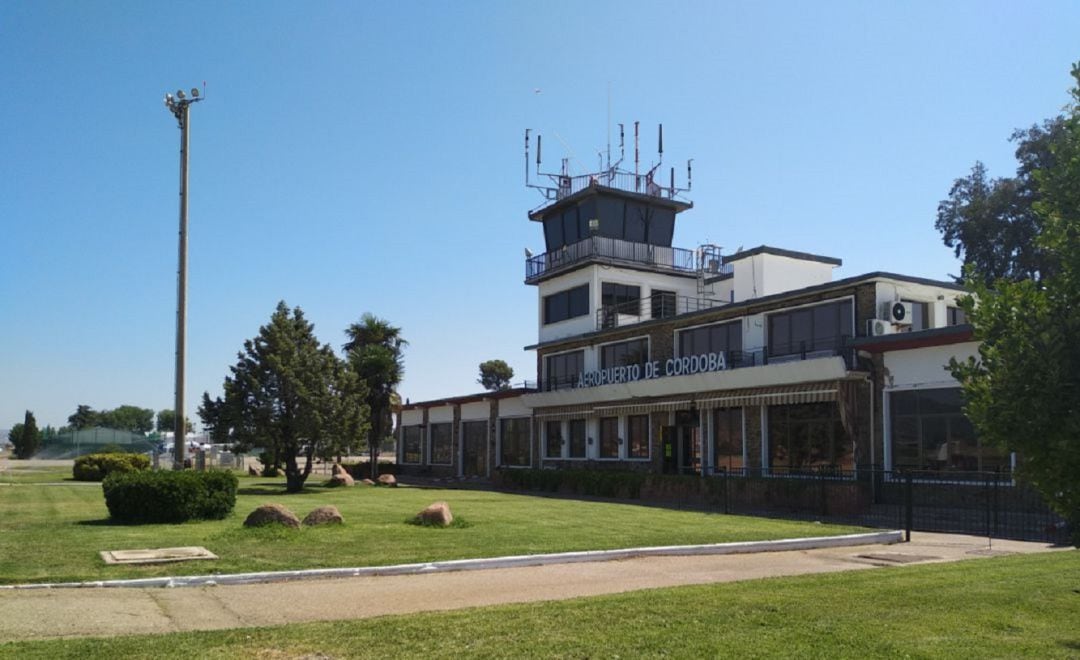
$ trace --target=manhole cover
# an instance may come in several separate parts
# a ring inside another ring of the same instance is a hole
[[[902,553],[876,553],[872,554],[865,554],[857,555],[857,558],[890,563],[895,564],[905,564],[936,560],[941,558],[936,556],[906,554]]]
[[[205,559],[219,559],[216,555],[202,547],[191,546],[171,548],[127,550],[103,551],[99,553],[107,564],[143,564],[164,563]]]

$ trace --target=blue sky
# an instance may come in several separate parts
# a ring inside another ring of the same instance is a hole
[[[203,390],[216,394],[244,339],[253,336],[281,298],[304,309],[322,341],[340,346],[344,328],[368,310],[401,326],[409,342],[402,394],[415,400],[474,391],[479,361],[503,357],[522,378],[535,378],[535,356],[521,349],[536,339],[536,290],[524,285],[524,246],[542,252],[541,228],[525,218],[541,197],[523,186],[523,129],[544,133],[547,164],[572,151],[575,171],[592,168],[607,139],[609,92],[612,123],[641,121],[643,161],[654,160],[656,123],[665,123],[665,162],[680,165],[694,157],[694,209],[680,217],[674,242],[688,248],[707,240],[731,248],[764,244],[842,257],[838,277],[881,269],[940,279],[960,268],[933,228],[936,205],[979,158],[998,176],[1014,171],[1009,133],[1056,113],[1067,101],[1069,63],[1080,58],[1080,4],[1072,2],[744,3],[569,2],[515,3],[0,2],[0,228],[0,429],[19,421],[27,408],[43,423],[62,424],[80,402],[100,409],[130,404],[157,409],[172,407],[179,131],[161,101],[166,91],[206,84],[206,101],[192,109],[188,397],[191,415]]]

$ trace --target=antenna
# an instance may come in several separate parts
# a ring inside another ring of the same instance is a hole
[[[635,176],[635,191],[638,191],[640,187],[639,174],[639,121],[634,121],[634,162],[635,168],[634,172]]]
[[[525,131],[525,182],[527,187],[530,183],[529,174],[529,153],[530,133],[530,129],[526,128]]]
[[[661,160],[663,155],[663,129],[662,124],[659,124],[658,152]]]
[[[687,177],[688,175],[687,184],[687,191],[691,190],[692,184],[692,163],[693,159],[688,159],[687,164]]]

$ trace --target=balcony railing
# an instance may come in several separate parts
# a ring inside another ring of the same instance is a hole
[[[634,324],[650,320],[668,318],[691,312],[718,307],[730,303],[721,300],[680,296],[665,292],[654,292],[650,297],[609,305],[605,305],[598,309],[596,315],[596,329],[607,329]]]
[[[526,282],[531,282],[542,277],[590,259],[602,259],[614,264],[645,265],[662,270],[684,273],[692,273],[696,272],[694,251],[680,248],[653,245],[600,236],[593,236],[550,252],[528,258],[526,262]]]

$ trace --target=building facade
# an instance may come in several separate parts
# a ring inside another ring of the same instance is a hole
[[[972,356],[976,348],[957,301],[964,291],[952,283],[882,272],[833,280],[840,259],[766,246],[724,254],[717,245],[685,250],[671,245],[676,220],[693,205],[677,198],[676,188],[592,178],[586,185],[561,185],[549,204],[529,215],[544,231],[546,252],[526,259],[525,284],[537,287],[538,340],[525,348],[537,352],[536,387],[406,404],[398,417],[398,458],[403,473],[487,478],[502,468],[586,468],[703,475],[754,473],[781,476],[829,473],[848,475],[863,467],[916,469],[929,473],[1010,468],[1011,457],[982,446],[961,411],[960,388],[946,369],[950,359]]]

